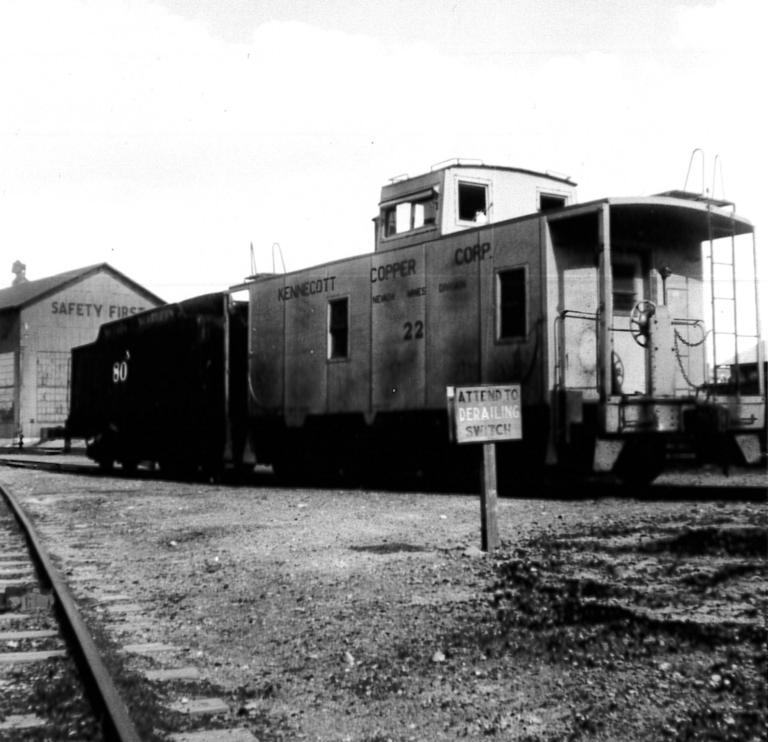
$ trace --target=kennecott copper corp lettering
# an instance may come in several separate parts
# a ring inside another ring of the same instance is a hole
[[[335,280],[335,275],[329,277],[321,278],[305,281],[301,283],[286,286],[278,289],[278,301],[287,301],[299,297],[304,297],[316,294],[328,292],[334,290]]]
[[[394,278],[405,277],[415,274],[416,270],[416,259],[407,259],[401,261],[371,268],[371,283],[389,280]]]

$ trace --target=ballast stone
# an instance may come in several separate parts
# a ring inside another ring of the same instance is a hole
[[[142,613],[146,608],[134,603],[115,603],[105,606],[106,611],[111,614],[116,614],[121,615]]]
[[[119,622],[111,622],[108,624],[111,630],[118,634],[122,634],[126,633],[131,634],[148,631],[156,625],[148,619],[143,617],[138,618],[130,615],[119,617],[127,619]]]
[[[96,597],[96,605],[104,605],[119,602],[126,602],[131,600],[131,596],[119,593],[115,593],[111,594],[101,594]]]

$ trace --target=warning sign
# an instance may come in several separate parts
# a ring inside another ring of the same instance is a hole
[[[517,440],[522,438],[521,392],[519,383],[509,385],[486,385],[467,387],[447,387],[447,394],[449,409],[453,422],[456,443],[484,443],[509,440]]]

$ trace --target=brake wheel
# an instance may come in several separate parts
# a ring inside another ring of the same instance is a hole
[[[650,320],[654,315],[656,311],[656,304],[649,300],[644,299],[637,302],[631,311],[629,320],[630,332],[636,343],[642,347],[647,347],[648,339],[650,332]]]

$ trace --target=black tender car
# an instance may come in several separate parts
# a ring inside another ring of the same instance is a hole
[[[87,455],[109,470],[117,460],[128,471],[141,463],[156,463],[172,473],[217,475],[227,465],[238,465],[242,460],[247,424],[247,305],[233,302],[228,293],[214,293],[167,305],[103,325],[95,342],[72,349],[72,390],[67,432],[70,437],[87,439]]]

